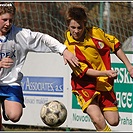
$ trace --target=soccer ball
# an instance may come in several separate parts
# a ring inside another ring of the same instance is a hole
[[[57,127],[63,124],[65,121],[67,117],[67,110],[63,103],[62,103],[58,101],[55,100],[51,101],[47,103],[45,103],[42,107],[40,111],[40,116],[43,122],[47,125],[51,127]]]

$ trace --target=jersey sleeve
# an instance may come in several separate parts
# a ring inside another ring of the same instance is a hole
[[[38,32],[34,32],[28,29],[21,29],[23,30],[19,33],[18,33],[19,35],[18,36],[20,43],[24,43],[30,51],[43,52],[51,52],[58,53],[62,54],[63,52],[66,48],[67,47],[58,41],[58,40],[47,34],[45,34]]]
[[[94,34],[94,35],[96,38],[100,38],[102,42],[103,41],[106,45],[108,45],[109,48],[110,46],[111,51],[114,52],[121,46],[121,44],[118,39],[114,36],[110,34],[105,33],[102,29],[95,27],[93,31],[95,31]]]

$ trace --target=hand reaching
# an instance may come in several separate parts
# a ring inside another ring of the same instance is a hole
[[[65,66],[68,62],[69,63],[74,67],[79,66],[78,58],[72,53],[66,49],[65,50],[63,53],[63,56],[65,64]]]
[[[12,66],[13,62],[13,60],[9,57],[5,57],[7,58],[3,58],[0,62],[0,68],[10,68]]]
[[[116,79],[118,75],[117,76],[117,71],[112,70],[108,70],[107,69],[106,74],[109,78],[112,78]]]

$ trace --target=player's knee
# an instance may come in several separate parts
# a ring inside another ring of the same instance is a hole
[[[10,116],[9,118],[13,123],[14,121],[14,123],[19,121],[20,119],[20,117],[16,116]]]
[[[102,117],[94,117],[92,120],[93,123],[97,125],[98,125],[105,122],[104,118]]]
[[[21,114],[19,114],[9,113],[11,114],[7,114],[8,119],[15,123],[16,122],[18,122],[20,120],[21,116]]]
[[[112,126],[117,126],[119,123],[119,119],[117,118],[113,118],[115,119],[111,119],[107,122]]]

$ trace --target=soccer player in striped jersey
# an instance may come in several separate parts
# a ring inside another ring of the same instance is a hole
[[[10,2],[0,2],[0,101],[2,102],[3,112],[3,116],[5,120],[10,120],[13,122],[17,122],[21,118],[23,110],[23,107],[25,107],[23,98],[23,94],[21,86],[21,81],[23,77],[23,74],[21,73],[21,69],[25,61],[28,52],[39,52],[46,53],[50,52],[59,53],[63,56],[65,64],[69,62],[70,64],[74,66],[78,65],[78,60],[76,56],[66,49],[66,46],[47,34],[45,34],[38,32],[34,32],[29,29],[17,27],[13,24],[15,17],[15,10],[16,12],[14,5]]]
[[[66,14],[66,20],[68,28],[65,34],[66,39],[64,43],[71,52],[79,59],[80,67],[74,67],[70,65],[71,69],[73,70],[71,79],[72,91],[75,95],[80,106],[83,112],[89,115],[97,131],[111,131],[109,125],[113,126],[117,126],[119,123],[119,114],[117,105],[117,101],[113,87],[114,85],[114,81],[117,77],[117,71],[111,70],[111,66],[110,51],[111,51],[124,63],[128,70],[131,77],[133,77],[133,67],[124,53],[121,48],[121,44],[118,39],[114,36],[106,33],[101,29],[97,27],[92,26],[92,27],[87,26],[87,15],[85,7],[78,5],[74,5],[76,6],[71,6],[68,10]]]

